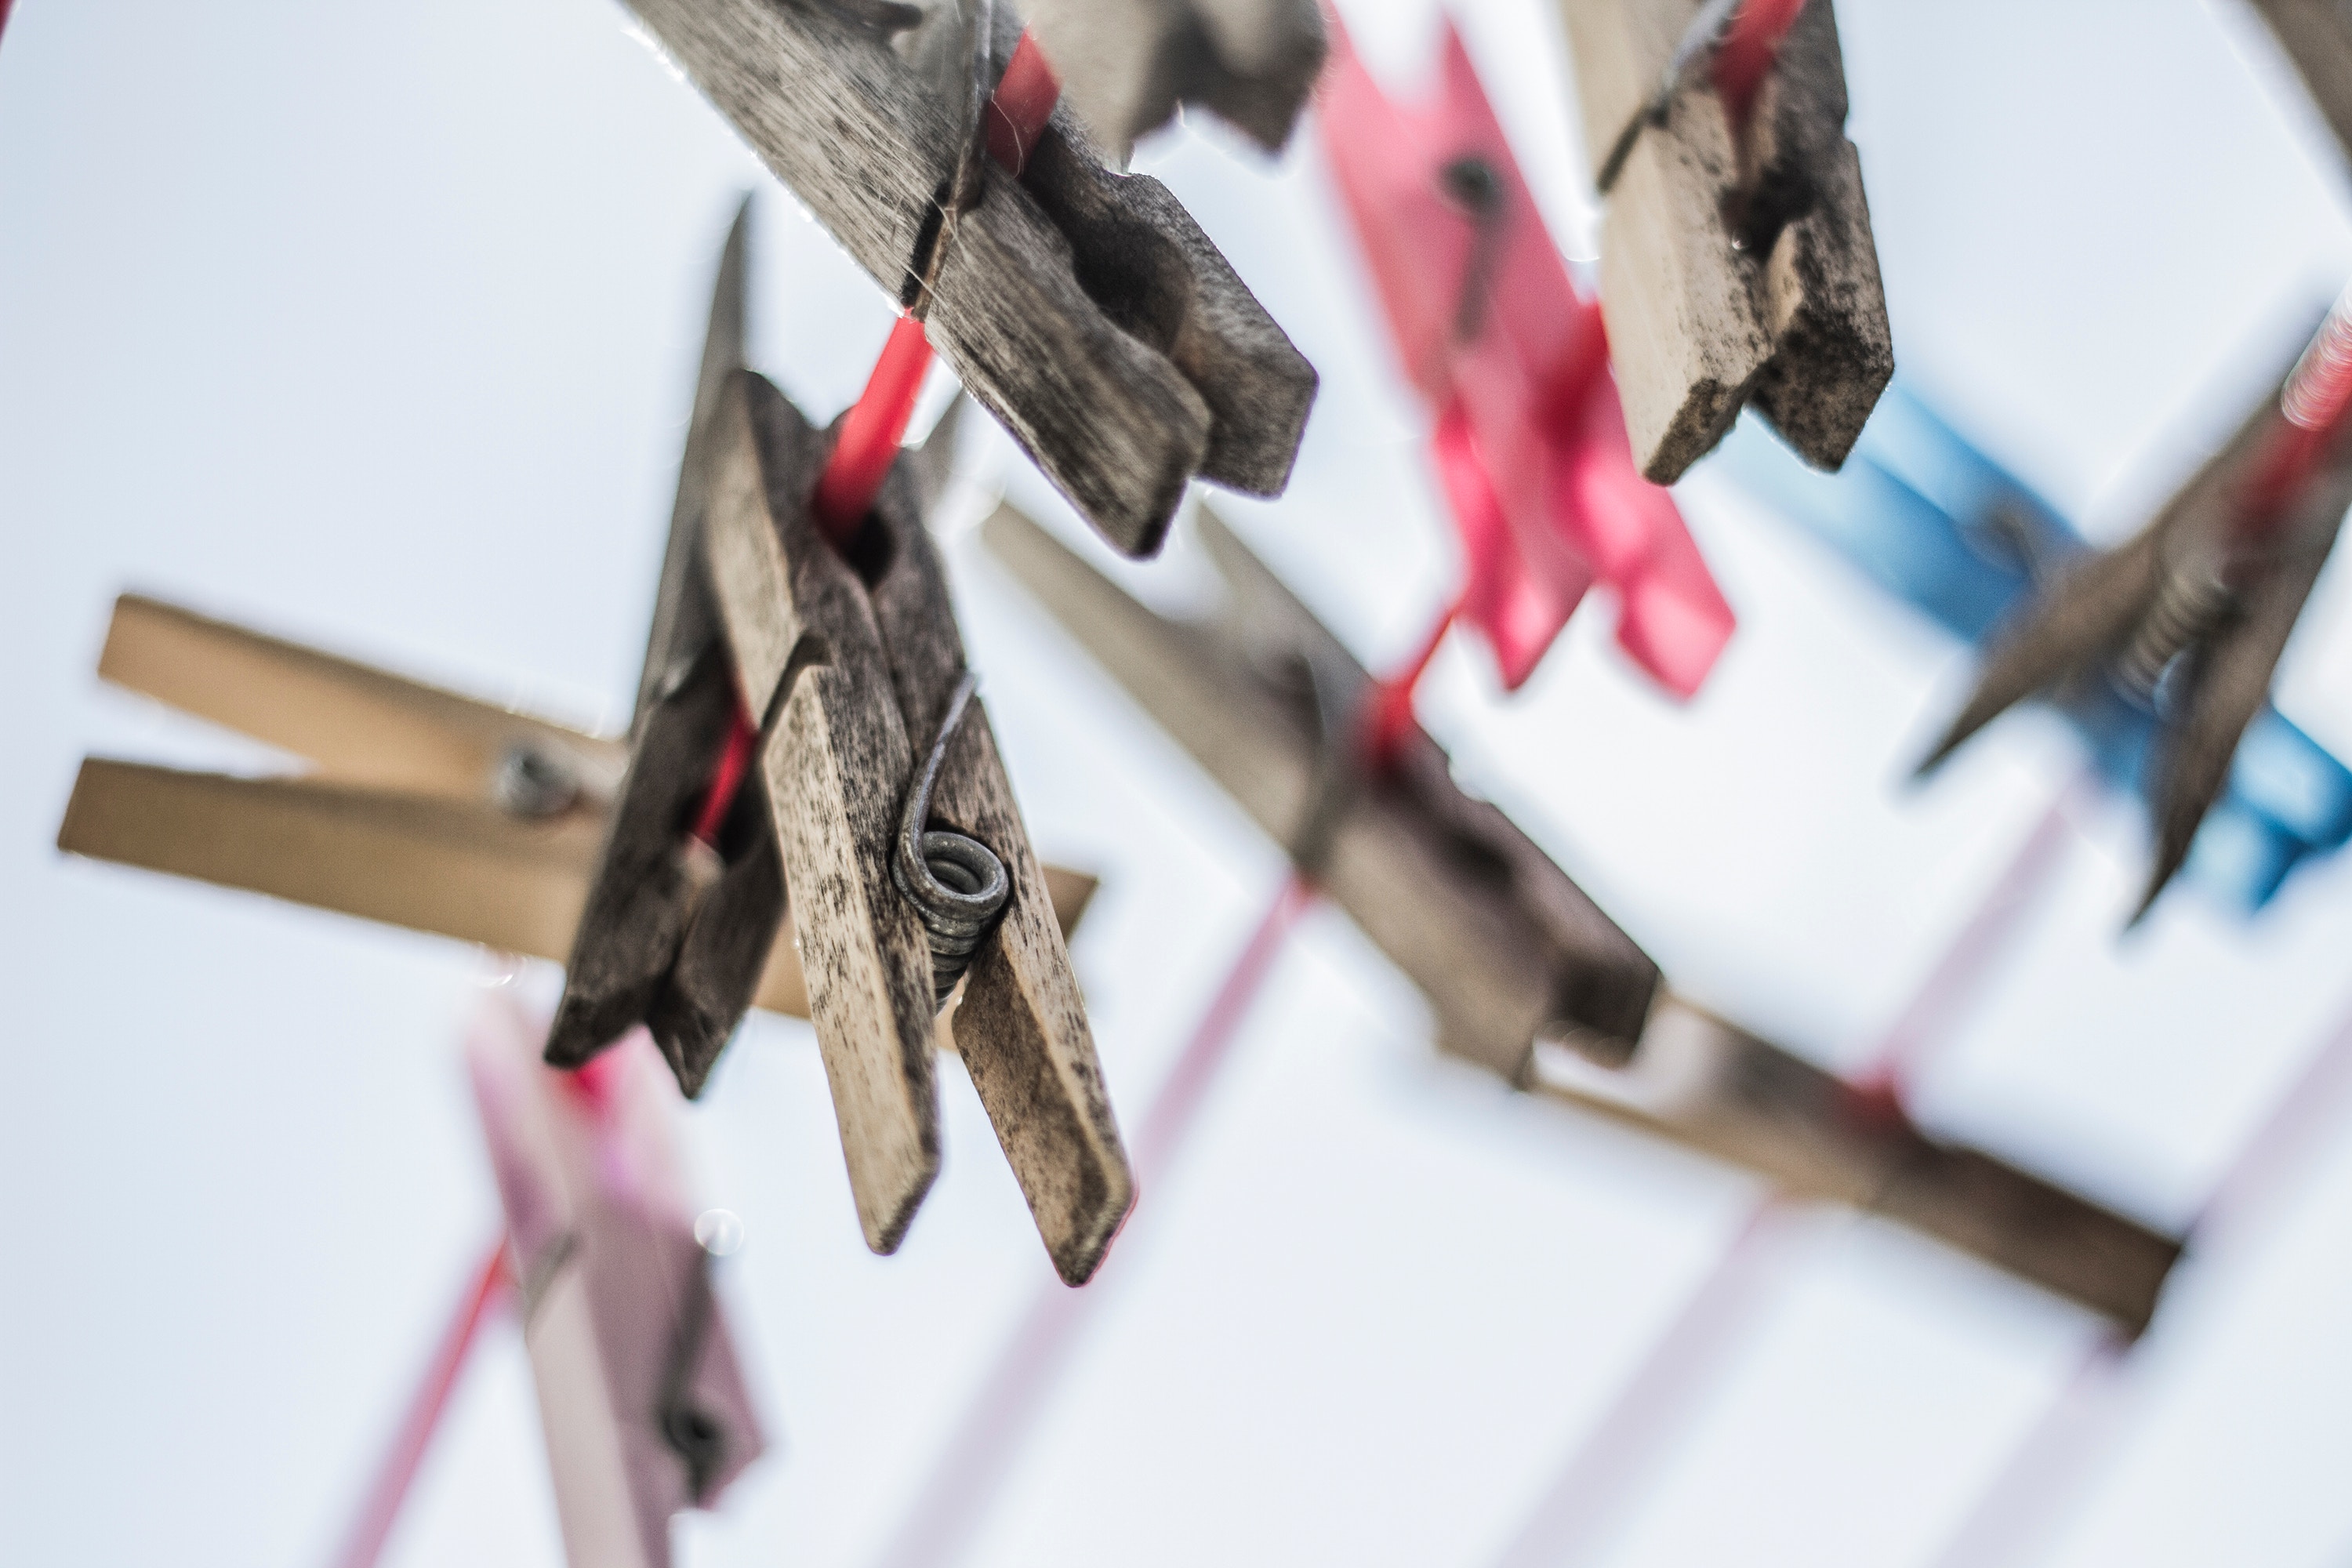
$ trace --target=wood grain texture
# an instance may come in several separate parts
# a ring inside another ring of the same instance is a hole
[[[862,1226],[876,1252],[895,1250],[938,1171],[940,1150],[931,1039],[934,1016],[929,949],[916,912],[895,889],[888,870],[899,795],[914,766],[877,622],[858,571],[822,536],[808,506],[824,458],[822,442],[788,401],[762,378],[744,371],[730,381],[719,428],[722,451],[705,524],[713,579],[740,688],[761,720],[759,756],[793,910],[793,927]]]
[[[2319,110],[2347,155],[2352,155],[2352,5],[2344,0],[2251,0],[2253,8],[2270,26],[2305,82]]]
[[[1609,193],[1601,238],[1601,299],[1636,461],[1654,482],[1670,483],[1715,445],[1750,400],[1810,463],[1838,468],[1893,372],[1893,353],[1857,153],[1843,134],[1846,100],[1832,0],[1811,0],[1760,94],[1746,146],[1739,145],[1706,70],[1696,71],[1672,97],[1666,125],[1643,128]],[[1702,0],[1563,0],[1587,146],[1597,174],[1628,123],[1646,104]]]
[[[1877,1213],[2100,1313],[2133,1335],[2146,1329],[2181,1243],[1984,1153],[1928,1138],[1891,1103],[1860,1096],[1835,1077],[1670,994],[1662,997],[1631,1068],[1612,1073],[1547,1055],[1538,1070],[1537,1086],[1549,1095],[1762,1174],[1795,1200],[1837,1203]]]
[[[1315,374],[1164,188],[1145,177],[1112,175],[1089,156],[1044,156],[1020,182],[987,163],[979,205],[953,226],[928,321],[931,341],[963,381],[1108,541],[1129,555],[1154,553],[1191,475],[1266,495],[1283,488],[1314,395]],[[634,8],[679,66],[881,286],[902,298],[927,219],[961,147],[954,114],[882,40],[820,8],[755,0],[634,0]],[[1197,383],[1167,346],[1190,336],[1222,346],[1190,357],[1207,379]],[[1047,209],[1095,214],[1086,234],[1065,234]],[[1075,120],[1059,110],[1047,141],[1083,140]]]
[[[1132,1204],[1135,1187],[1044,871],[1036,860],[982,703],[975,699],[950,743],[932,796],[932,823],[978,839],[1003,862],[1012,890],[999,924],[974,956],[950,1023],[958,1048],[1061,1278],[1075,1286],[1091,1278]],[[873,586],[873,601],[905,730],[918,750],[929,747],[967,663],[943,568],[921,519],[910,461],[903,459],[882,491],[872,524],[889,540],[888,563]]]
[[[568,954],[608,830],[609,800],[584,794],[572,808],[553,817],[522,817],[496,805],[480,773],[415,769],[390,757],[373,770],[394,781],[388,788],[324,773],[244,779],[95,757],[85,762],[69,799],[58,843],[69,853],[188,878],[560,963]],[[153,696],[179,690],[205,715],[233,724],[215,693],[284,691],[329,708],[341,689],[358,693],[360,721],[376,712],[443,714],[455,732],[423,735],[426,755],[463,755],[483,726],[513,723],[543,742],[618,771],[624,752],[619,742],[505,710],[152,600],[126,595],[119,604],[109,646],[140,651],[117,661],[113,675]],[[774,938],[759,970],[756,1006],[805,1018],[808,998],[789,931]],[[1097,888],[1094,877],[1051,865],[1042,870],[1055,918],[1066,939]],[[320,729],[331,736],[368,731],[351,716],[329,715]],[[148,639],[157,626],[172,633],[169,647]],[[265,722],[277,722],[285,710],[265,702]],[[471,797],[457,793],[457,779],[471,779]]]
[[[1320,887],[1431,999],[1449,1036],[1513,1082],[1524,1077],[1538,1037],[1567,1037],[1603,1060],[1622,1060],[1645,1018],[1658,974],[1650,960],[1497,808],[1461,794],[1442,751],[1416,728],[1391,775],[1359,781],[1339,795],[1312,872]],[[1168,620],[1137,603],[1016,510],[1003,507],[983,528],[985,543],[1102,665],[1272,837],[1294,844],[1314,804],[1323,726],[1306,682],[1310,665],[1337,675],[1342,702],[1353,703],[1370,684],[1362,670],[1228,531],[1203,512],[1202,533],[1234,592],[1232,618],[1215,626]]]
[[[1022,10],[1064,85],[1064,95],[1097,138],[1124,160],[1135,139],[1171,120],[1182,104],[1202,105],[1236,126],[1270,151],[1278,151],[1286,140],[1324,60],[1326,40],[1317,0],[1029,0]]]

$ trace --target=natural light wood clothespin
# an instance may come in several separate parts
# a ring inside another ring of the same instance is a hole
[[[2200,826],[2225,785],[2242,735],[2267,700],[2273,673],[2352,504],[2352,290],[2347,290],[2273,395],[2263,399],[2228,444],[2127,543],[2071,562],[2018,611],[1993,637],[1973,694],[1923,767],[1932,768],[2001,712],[2047,689],[2105,682],[2156,716],[2149,760],[2157,847],[2137,915],[2144,915],[2186,859]]]
[[[509,1227],[509,1243],[566,1556],[574,1568],[668,1568],[671,1516],[690,1508],[709,1508],[766,1446],[711,1277],[712,1261],[684,1187],[663,1101],[672,1095],[650,1050],[616,1050],[578,1075],[556,1072],[540,1062],[542,1035],[500,997],[469,1032],[467,1060]]]
[[[118,600],[98,670],[104,679],[305,759],[303,773],[259,777],[190,772],[114,759],[84,760],[59,832],[60,849],[559,963],[568,955],[626,759],[625,743],[450,692],[133,594]],[[756,1006],[805,1018],[808,998],[787,919],[761,971]],[[1096,884],[1090,876],[1049,867],[1045,873],[1065,929],[1074,926]]]
[[[1054,616],[1299,864],[1432,1002],[1442,1046],[1521,1087],[1540,1088],[1812,1194],[1874,1209],[2133,1326],[2146,1322],[2177,1243],[1984,1154],[1933,1142],[1886,1104],[1674,996],[1645,953],[1496,807],[1462,794],[1442,751],[1416,725],[1384,772],[1350,770],[1343,738],[1370,680],[1340,644],[1204,509],[1201,534],[1229,590],[1226,614],[1206,624],[1170,619],[1142,606],[1017,510],[1002,507],[983,528],[984,542]]]
[[[1315,374],[1177,201],[1157,180],[1107,172],[1067,109],[1057,110],[1016,176],[989,158],[971,165],[971,130],[931,71],[893,48],[892,34],[916,60],[939,52],[931,29],[953,30],[958,0],[940,0],[926,21],[915,6],[817,0],[632,0],[650,33],[857,261],[904,306],[924,306],[929,337],[976,398],[996,416],[1108,540],[1129,555],[1153,554],[1193,475],[1253,494],[1275,495],[1286,486],[1316,386]],[[999,11],[988,69],[1000,74],[1013,52],[1018,23]],[[944,206],[962,179],[974,204],[948,219]]]
[[[2352,155],[2352,12],[2339,0],[2249,0],[2277,37],[2347,155]]]
[[[1318,0],[1027,0],[1024,15],[1065,84],[1073,107],[1097,140],[1123,162],[1136,138],[1172,119],[1181,105],[1202,104],[1275,152],[1284,144],[1323,61],[1325,39]]]
[[[1711,38],[1731,18],[1730,0],[1559,0],[1572,51],[1586,143],[1607,203],[1601,240],[1601,300],[1636,461],[1654,482],[1670,483],[1720,440],[1743,405],[1752,403],[1809,462],[1832,469],[1843,462],[1894,369],[1892,346],[1857,152],[1843,133],[1847,98],[1832,0],[1807,0],[1744,116],[1719,90]]]

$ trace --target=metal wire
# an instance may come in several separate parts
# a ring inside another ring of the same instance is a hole
[[[906,801],[891,867],[894,884],[914,906],[924,927],[932,957],[936,1005],[943,1005],[968,967],[976,950],[1000,919],[1010,894],[1009,880],[1001,858],[986,846],[961,832],[925,830],[931,795],[945,753],[976,689],[976,677],[967,670],[951,697],[937,738]]]
[[[2175,564],[2168,569],[2146,616],[2113,668],[2116,687],[2134,702],[2152,707],[2166,672],[2177,657],[2202,639],[2232,612],[2235,598],[2220,574],[2202,560]]]

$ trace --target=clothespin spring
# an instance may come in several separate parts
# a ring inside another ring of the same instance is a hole
[[[1002,859],[982,842],[954,831],[926,831],[930,798],[949,745],[976,689],[977,677],[967,669],[953,692],[937,738],[908,794],[891,864],[893,882],[915,908],[924,928],[932,957],[936,1005],[943,1005],[971,962],[972,956],[1002,914],[1011,889]]]

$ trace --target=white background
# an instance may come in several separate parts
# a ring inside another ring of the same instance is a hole
[[[496,1213],[455,1046],[488,963],[461,946],[56,855],[55,825],[84,751],[253,767],[252,750],[96,686],[90,672],[112,595],[131,584],[494,698],[611,725],[633,689],[717,242],[740,190],[761,189],[753,358],[821,420],[854,396],[888,324],[888,304],[600,0],[22,0],[0,46],[1,952],[9,1005],[0,1063],[0,1554],[14,1562],[286,1565],[324,1561]],[[1278,969],[1185,1156],[1120,1242],[1130,1265],[976,1547],[982,1563],[1484,1563],[1497,1551],[1748,1206],[1748,1183],[1435,1059],[1419,1001],[1338,915],[1321,912]],[[2095,533],[2132,528],[2273,375],[2278,329],[2352,275],[2341,156],[2235,0],[1848,1],[1839,20],[1904,371]],[[1701,468],[1681,494],[1742,626],[1705,695],[1678,710],[1614,652],[1599,604],[1507,704],[1476,649],[1449,646],[1423,694],[1423,720],[1694,994],[1829,1064],[1860,1062],[2074,760],[2047,720],[2009,720],[1924,791],[1901,780],[1967,679],[1960,652]],[[679,1541],[687,1564],[866,1562],[1047,1266],[974,1100],[950,1069],[946,1172],[898,1258],[864,1251],[805,1026],[760,1017],[689,1120],[705,1194],[746,1220],[728,1289],[779,1449]],[[1998,984],[1931,1063],[1924,1119],[2178,1226],[2352,999],[2352,860],[2308,869],[2252,925],[2179,893],[2136,936],[2116,936],[2141,868],[2138,821],[2120,808],[2095,821]],[[2094,1324],[1888,1226],[1822,1217],[1728,1381],[1633,1508],[1614,1563],[1924,1564],[2064,1378]],[[2130,1433],[2048,1546],[2053,1563],[2326,1565],[2350,1552],[2352,1147],[2331,1140],[2236,1248],[2181,1278],[2140,1363]],[[1107,879],[1076,949],[1112,1088],[1130,1128],[1281,871],[1277,854],[965,540],[951,547],[970,642],[1041,850]],[[1323,393],[1287,498],[1223,509],[1373,664],[1411,647],[1455,572],[1422,437],[1307,134],[1277,163],[1198,125],[1144,150],[1323,374]],[[559,1560],[527,1370],[509,1324],[473,1370],[393,1546],[399,1563]],[[1592,250],[1558,23],[1542,0],[1475,0],[1464,26],[1565,250]],[[2342,566],[2326,578],[2282,674],[2281,706],[2341,754],[2352,745],[2352,626]],[[1429,0],[1352,0],[1346,10],[1374,64],[1408,90],[1432,58]],[[973,481],[1052,513],[1051,494],[993,430],[967,445]],[[1181,544],[1137,584],[1181,599],[1202,570]]]

